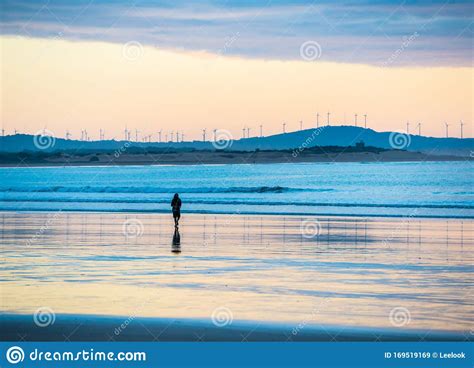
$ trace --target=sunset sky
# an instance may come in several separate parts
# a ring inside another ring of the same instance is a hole
[[[198,3],[178,1],[114,1],[95,3],[89,0],[72,4],[66,1],[4,1],[1,6],[1,115],[3,127],[9,135],[14,129],[32,134],[45,127],[60,137],[68,130],[78,139],[81,129],[87,129],[91,138],[98,138],[100,127],[105,130],[107,138],[122,138],[125,126],[132,130],[138,129],[141,136],[179,130],[185,134],[185,139],[201,138],[201,129],[227,128],[239,139],[244,126],[252,128],[251,135],[256,134],[263,123],[265,135],[281,132],[283,122],[287,122],[287,131],[299,129],[300,119],[306,128],[316,125],[316,112],[321,114],[320,123],[326,122],[326,113],[331,111],[331,124],[354,124],[354,114],[358,113],[359,126],[363,124],[363,115],[368,114],[368,127],[381,131],[405,129],[409,120],[411,133],[421,121],[423,135],[445,136],[444,121],[450,122],[450,136],[459,136],[459,121],[464,120],[464,137],[472,137],[473,71],[472,67],[473,5],[466,1],[448,2],[371,2],[289,1],[207,1]]]

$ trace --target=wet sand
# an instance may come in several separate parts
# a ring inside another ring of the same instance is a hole
[[[398,218],[365,218],[183,214],[178,246],[170,216],[157,214],[93,213],[1,213],[1,307],[2,339],[49,340],[155,340],[160,333],[160,341],[178,340],[195,341],[274,341],[421,340],[462,340],[472,338],[473,220]]]

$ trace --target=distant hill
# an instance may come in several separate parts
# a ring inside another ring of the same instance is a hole
[[[223,144],[214,144],[210,142],[195,141],[159,143],[155,142],[147,143],[109,140],[99,141],[81,141],[58,138],[53,140],[48,137],[44,137],[20,134],[0,137],[0,152],[11,152],[38,151],[45,152],[77,150],[95,151],[128,149],[132,147],[139,148],[185,149],[204,150],[214,150],[220,148],[237,151],[271,150],[300,149],[317,146],[353,146],[358,142],[363,141],[365,145],[375,147],[389,149],[400,149],[425,153],[433,155],[445,155],[468,156],[474,153],[474,138],[438,138],[392,132],[377,132],[373,130],[352,126],[326,126],[315,129],[309,129],[264,137],[257,137],[234,140],[230,142],[220,142]]]

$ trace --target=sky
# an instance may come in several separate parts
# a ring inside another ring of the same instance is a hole
[[[354,124],[356,112],[360,126],[366,113],[368,126],[379,131],[408,129],[415,133],[419,122],[425,135],[445,136],[445,120],[450,124],[450,136],[460,136],[460,120],[464,121],[464,137],[472,137],[473,72],[472,68],[473,4],[467,1],[235,1],[74,1],[2,1],[1,6],[1,123],[7,134],[15,131],[34,133],[45,128],[62,137],[67,130],[77,139],[85,128],[92,138],[98,138],[100,128],[105,130],[107,138],[122,138],[124,128],[139,132],[141,136],[179,130],[185,134],[185,139],[199,139],[203,128],[229,130],[235,138],[241,138],[243,126],[251,128],[251,135],[257,134],[261,123],[265,134],[280,133],[284,121],[288,131],[299,129],[301,119],[305,129],[316,125],[316,113],[321,114],[320,123],[326,122],[328,110],[332,124]]]

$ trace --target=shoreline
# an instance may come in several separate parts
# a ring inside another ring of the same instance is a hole
[[[270,341],[274,342],[295,341],[335,342],[346,341],[358,342],[393,341],[467,341],[473,341],[468,331],[453,331],[429,330],[370,327],[356,327],[325,325],[316,326],[304,323],[294,324],[265,321],[239,321],[230,319],[222,322],[210,319],[170,318],[128,316],[71,314],[56,314],[52,323],[45,328],[35,324],[33,314],[0,313],[0,323],[2,330],[0,337],[0,341],[17,341],[20,335],[25,336],[26,341],[62,341],[66,335],[70,341],[174,341],[199,342],[214,341],[239,342],[243,341],[256,342]]]
[[[245,212],[241,211],[237,212],[221,212],[197,211],[189,212],[181,211],[182,216],[185,215],[204,215],[215,216],[219,215],[226,216],[279,216],[298,217],[321,216],[329,218],[367,218],[402,219],[435,219],[474,220],[474,216],[446,216],[424,215],[411,215],[407,216],[399,215],[391,215],[369,214],[364,215],[356,214],[335,214],[317,213],[277,212]],[[34,214],[43,213],[59,213],[108,214],[146,214],[171,215],[170,210],[131,210],[121,211],[99,210],[89,210],[73,209],[61,210],[23,209],[19,210],[15,209],[0,209],[0,213],[30,213]]]
[[[397,150],[386,150],[381,152],[361,151],[330,153],[316,153],[309,151],[298,152],[294,151],[216,151],[172,152],[157,154],[153,153],[145,154],[137,154],[123,153],[119,155],[108,153],[89,153],[81,155],[73,155],[38,159],[34,158],[29,160],[25,158],[19,159],[22,154],[12,155],[14,159],[0,159],[0,167],[4,168],[17,167],[51,167],[64,167],[71,166],[76,167],[137,166],[181,166],[200,165],[279,164],[286,163],[290,164],[309,163],[363,163],[442,162],[473,161],[470,156],[435,155],[409,151]]]

